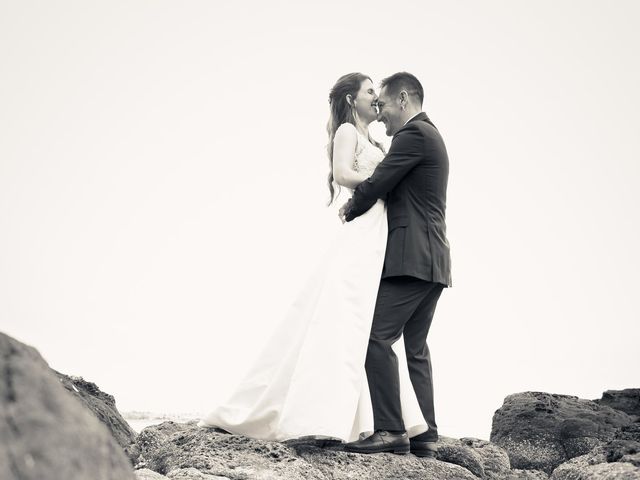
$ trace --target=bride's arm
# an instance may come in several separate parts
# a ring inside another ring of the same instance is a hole
[[[333,174],[335,182],[342,186],[353,189],[358,185],[370,176],[353,170],[354,158],[357,142],[357,134],[355,128],[352,124],[345,123],[338,128],[334,137],[333,152]]]

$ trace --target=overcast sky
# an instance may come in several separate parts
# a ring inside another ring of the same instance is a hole
[[[640,132],[639,3],[634,1],[541,1],[247,2],[136,0],[98,2],[1,0],[0,13],[0,330],[36,347],[53,368],[88,379],[115,396],[119,410],[208,411],[235,385],[295,296],[298,287],[341,226],[336,205],[326,208],[328,162],[325,152],[329,89],[340,75],[360,70],[378,81],[400,69],[412,72],[424,83],[425,110],[440,129],[450,155],[447,221],[452,254],[454,287],[442,293],[429,339],[433,357],[438,421],[442,435],[489,437],[492,415],[509,393],[532,390],[598,398],[603,390],[640,386],[638,372],[640,236]],[[371,127],[377,139],[389,143],[380,124]]]

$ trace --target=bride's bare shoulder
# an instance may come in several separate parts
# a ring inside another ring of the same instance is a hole
[[[356,127],[352,123],[345,122],[338,127],[335,134],[335,138],[339,138],[338,137],[346,139],[356,139],[357,133]]]

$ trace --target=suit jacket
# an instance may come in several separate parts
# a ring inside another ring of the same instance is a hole
[[[445,211],[449,164],[447,152],[441,135],[423,111],[412,119],[394,135],[389,152],[370,177],[356,187],[345,212],[345,218],[348,222],[370,209],[378,198],[386,200],[389,233],[388,237],[382,278],[407,275],[451,287],[451,270],[450,249],[446,234]]]

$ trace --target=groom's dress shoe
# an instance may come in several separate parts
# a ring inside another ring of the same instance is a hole
[[[410,452],[419,457],[423,457],[436,458],[438,449],[437,448],[437,443],[434,441],[421,441],[410,439]]]
[[[393,433],[382,430],[378,430],[368,437],[364,439],[345,444],[344,450],[348,452],[368,454],[369,453],[381,453],[386,452],[398,454],[406,454],[410,452],[410,443],[407,433]]]

